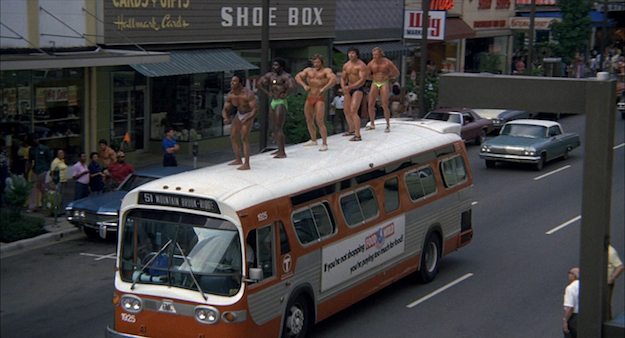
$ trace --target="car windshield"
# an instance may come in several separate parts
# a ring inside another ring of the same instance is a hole
[[[504,126],[501,132],[501,135],[505,135],[518,137],[535,138],[540,138],[545,137],[546,131],[546,127],[542,126],[535,125],[513,124],[508,124]]]
[[[125,219],[121,245],[120,267],[122,279],[133,284],[155,284],[200,291],[204,294],[231,296],[237,293],[241,287],[242,267],[242,252],[239,234],[236,227],[229,221],[196,215],[148,210],[132,210]]]
[[[425,117],[425,119],[429,119],[438,120],[457,123],[461,123],[460,115],[458,114],[447,113],[439,112],[429,112]]]
[[[118,190],[128,192],[139,186],[140,186],[149,182],[157,179],[156,177],[142,176],[134,174],[131,174],[131,175],[128,179],[124,181],[122,185],[119,186]]]

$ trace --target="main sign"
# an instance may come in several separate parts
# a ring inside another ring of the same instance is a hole
[[[423,11],[405,11],[404,28],[404,32],[403,37],[406,39],[422,39],[423,23]],[[428,32],[427,39],[432,40],[445,40],[446,11],[429,11]]]

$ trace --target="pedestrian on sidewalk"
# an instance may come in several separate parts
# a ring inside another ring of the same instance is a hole
[[[90,158],[91,156],[91,162],[88,167],[90,175],[89,176],[89,184],[91,192],[93,195],[102,193],[104,189],[104,181],[103,181],[106,176],[104,175],[103,170],[99,163],[99,154],[96,152],[92,152]]]
[[[180,148],[176,141],[174,137],[175,132],[172,127],[166,127],[166,137],[162,141],[163,155],[164,153],[163,164],[164,167],[177,167],[177,160],[175,154]]]
[[[0,206],[4,205],[4,198],[5,182],[9,175],[9,158],[8,154],[6,150],[6,143],[4,138],[0,138]]]
[[[125,179],[130,174],[135,172],[135,168],[130,164],[125,162],[125,153],[122,151],[118,151],[116,157],[117,157],[117,161],[109,166],[106,172],[110,177],[110,190],[115,190]]]
[[[113,163],[117,162],[117,157],[116,153],[112,148],[107,145],[107,141],[105,139],[101,139],[99,142],[100,149],[99,151],[99,155],[101,162],[102,169],[105,170]]]
[[[72,178],[76,181],[74,191],[74,200],[82,199],[89,196],[89,183],[90,173],[89,169],[86,164],[87,157],[85,152],[79,152],[78,162],[73,165],[73,174]]]
[[[608,245],[608,269],[607,271],[608,275],[607,279],[608,289],[605,313],[606,317],[605,320],[608,321],[612,319],[612,300],[614,292],[614,288],[616,280],[625,269],[625,267],[622,262],[617,252],[612,245]]]
[[[30,148],[29,153],[29,161],[26,165],[26,173],[33,169],[33,175],[36,176],[36,184],[32,186],[28,211],[31,212],[37,211],[38,207],[43,204],[38,194],[41,193],[41,198],[45,197],[46,187],[46,177],[52,161],[52,154],[47,146],[40,144],[40,139],[39,135],[35,133],[31,137],[33,144]]]
[[[577,338],[577,317],[579,310],[579,268],[575,267],[568,272],[568,277],[571,283],[565,288],[564,303],[563,302],[564,308],[563,326],[562,326],[565,338]]]
[[[336,95],[333,100],[331,104],[332,108],[335,110],[335,114],[330,114],[330,121],[332,124],[335,131],[336,131],[339,122],[341,126],[341,132],[345,132],[345,124],[346,122],[344,112],[344,101],[343,90],[339,88]]]

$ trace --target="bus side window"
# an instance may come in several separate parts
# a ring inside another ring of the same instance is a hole
[[[352,193],[345,195],[340,198],[340,203],[343,215],[347,224],[350,226],[362,224],[369,220],[378,216],[379,210],[376,198],[372,188],[370,187],[366,187]]]
[[[384,190],[385,206],[385,210],[387,213],[397,209],[399,206],[398,180],[399,179],[394,178],[388,180],[384,182]]]
[[[406,184],[411,200],[415,201],[428,195],[432,194],[436,192],[436,180],[433,174],[431,167],[427,167],[418,169],[410,172],[406,174],[405,178]]]
[[[324,202],[299,210],[293,214],[292,219],[296,234],[301,243],[304,244],[318,240],[334,233],[336,229],[330,206],[328,202]]]
[[[285,231],[284,226],[282,222],[279,223],[280,239],[280,245],[281,255],[287,254],[291,251],[290,246],[287,235]]]
[[[467,177],[467,173],[463,157],[459,155],[454,157],[447,159],[441,162],[440,167],[446,189],[452,187],[464,181]]]

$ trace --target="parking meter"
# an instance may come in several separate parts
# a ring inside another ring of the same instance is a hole
[[[198,143],[199,142],[195,141],[192,147],[192,152],[193,156],[197,156],[199,151],[198,147]]]
[[[198,147],[198,143],[199,142],[195,141],[192,147],[192,152],[194,159],[194,168],[197,168],[197,156],[199,151]]]

